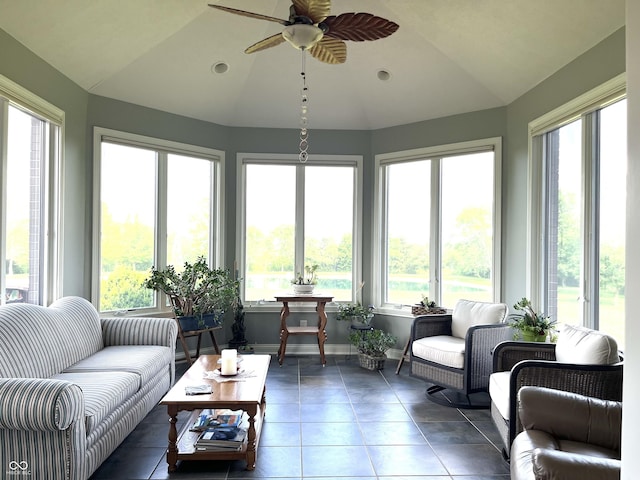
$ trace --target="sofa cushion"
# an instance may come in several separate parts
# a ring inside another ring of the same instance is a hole
[[[565,325],[558,337],[555,353],[557,361],[563,363],[586,364],[613,364],[619,362],[618,348],[615,339],[602,332],[579,326],[569,325]]]
[[[103,348],[102,330],[99,316],[93,305],[86,300],[78,297],[66,297],[55,301],[49,308],[30,304],[13,304],[0,307],[0,377],[17,377],[48,378]]]
[[[465,340],[450,336],[440,335],[438,336],[425,337],[412,342],[412,351],[414,356],[443,365],[461,369],[463,368],[464,364]]]
[[[487,324],[495,324],[504,321],[508,312],[508,306],[503,303],[493,303],[464,300],[459,300],[456,304],[452,313],[452,322],[451,327],[453,336],[464,339],[466,337],[467,331],[471,326]]]
[[[496,372],[491,374],[489,378],[489,393],[492,401],[500,414],[505,420],[509,420],[510,404],[510,381],[511,371],[503,371],[501,372]]]
[[[161,369],[167,369],[172,361],[172,352],[168,347],[145,345],[132,346],[127,345],[107,347],[65,369],[65,373],[80,372],[129,372],[138,375],[138,382],[136,391],[140,389],[143,384],[147,382]]]
[[[137,374],[125,372],[115,372],[85,373],[76,372],[72,373],[63,373],[55,375],[52,378],[71,382],[79,386],[83,393],[84,399],[85,423],[87,436],[91,433],[108,415],[138,391],[139,378]]]

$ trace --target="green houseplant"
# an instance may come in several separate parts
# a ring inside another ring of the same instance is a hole
[[[380,370],[384,368],[384,363],[387,357],[386,353],[397,341],[396,337],[380,329],[370,329],[372,330],[352,331],[349,335],[349,342],[357,348],[360,366],[370,370]]]
[[[201,256],[192,264],[185,261],[183,271],[177,272],[173,265],[168,265],[165,269],[159,270],[153,267],[148,278],[144,281],[143,286],[156,291],[160,291],[167,295],[170,300],[174,314],[179,320],[184,331],[216,326],[221,323],[223,313],[228,310],[234,308],[238,298],[239,280],[233,278],[227,270],[210,268],[205,258]]]
[[[514,304],[514,308],[517,312],[509,315],[509,320],[511,325],[516,331],[514,335],[514,339],[522,339],[526,341],[534,341],[543,342],[549,334],[555,332],[555,321],[551,320],[548,316],[536,312],[531,303],[528,299],[523,297],[521,300]]]
[[[349,321],[353,324],[358,325],[369,325],[374,315],[373,311],[374,307],[370,305],[366,307],[359,303],[341,304],[338,305],[338,312],[336,318],[339,321]]]

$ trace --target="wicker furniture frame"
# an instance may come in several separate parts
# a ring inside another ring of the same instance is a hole
[[[622,401],[623,360],[620,354],[621,361],[612,365],[576,364],[562,363],[555,361],[555,344],[547,343],[507,341],[496,346],[493,356],[493,372],[511,371],[509,390],[509,420],[504,419],[492,399],[491,404],[491,417],[499,432],[504,444],[503,455],[508,459],[511,445],[516,435],[523,430],[518,414],[518,392],[522,386],[536,386],[565,391],[606,400]]]
[[[466,397],[466,402],[458,403],[447,403],[447,405],[471,408],[485,408],[489,407],[488,403],[476,403],[468,396],[473,393],[488,391],[489,379],[493,367],[492,350],[498,343],[513,337],[512,327],[505,323],[478,325],[469,328],[465,340],[465,346],[464,365],[462,369],[446,366],[414,356],[411,348],[409,353],[411,376],[422,379],[434,385],[427,389],[428,398],[437,401],[433,395],[441,390],[448,389],[456,392]],[[451,336],[452,314],[444,315],[429,315],[419,316],[414,319],[411,332],[411,342],[428,336],[445,335]]]

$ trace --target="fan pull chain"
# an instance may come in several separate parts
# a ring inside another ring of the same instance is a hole
[[[308,159],[308,120],[307,116],[308,108],[308,88],[306,84],[306,57],[305,50],[301,49],[302,61],[302,69],[301,73],[302,79],[301,102],[300,125],[299,161],[302,163],[306,163]]]

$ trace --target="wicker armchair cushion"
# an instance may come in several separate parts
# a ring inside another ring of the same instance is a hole
[[[510,416],[510,381],[511,371],[504,371],[502,372],[496,372],[490,375],[489,380],[489,393],[493,403],[504,420],[508,420]]]
[[[452,316],[452,322],[451,326],[452,336],[462,339],[466,337],[467,331],[470,327],[475,325],[494,324],[502,322],[505,319],[508,312],[508,306],[503,303],[493,303],[472,301],[460,299],[456,304]]]
[[[563,363],[608,365],[619,362],[618,348],[615,339],[601,332],[580,326],[565,325],[558,337],[556,348],[556,361]]]
[[[465,340],[451,336],[439,335],[438,336],[426,337],[416,340],[412,344],[412,351],[414,356],[443,365],[461,369],[463,368],[464,364]]]

